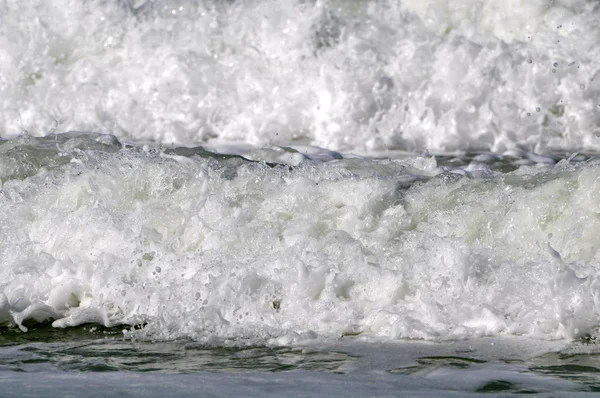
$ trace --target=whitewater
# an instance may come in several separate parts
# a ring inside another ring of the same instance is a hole
[[[426,149],[430,151],[485,150],[500,152],[518,145],[540,152],[552,150],[598,150],[598,67],[598,14],[596,1],[484,1],[238,1],[94,1],[82,3],[65,0],[20,2],[5,0],[0,5],[0,89],[2,93],[0,120],[4,137],[17,136],[23,129],[40,136],[57,121],[62,131],[94,131],[115,134],[126,140],[186,145],[220,139],[262,146],[294,142],[353,152]]]
[[[139,396],[180,395],[316,396],[339,395],[413,396],[520,393],[589,394],[600,389],[597,339],[600,335],[600,65],[600,4],[596,1],[389,1],[150,1],[0,1],[0,382],[8,395],[32,394],[100,396],[108,392]]]

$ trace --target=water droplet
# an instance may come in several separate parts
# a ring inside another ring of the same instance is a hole
[[[583,91],[586,87],[585,84],[581,84],[580,87]]]
[[[159,273],[161,272],[161,267],[157,266],[158,267],[155,267],[156,272]]]
[[[541,111],[541,108],[540,107],[536,107],[536,111],[539,112]]]
[[[532,63],[532,59],[527,59],[527,63],[531,64]]]
[[[558,63],[556,62],[554,62],[553,65],[554,67],[558,67]]]

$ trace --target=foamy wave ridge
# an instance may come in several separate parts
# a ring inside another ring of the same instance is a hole
[[[556,165],[527,166],[507,174],[497,174],[473,163],[461,175],[439,166],[433,157],[420,157],[403,160],[338,159],[325,163],[304,162],[296,167],[267,165],[235,158],[218,160],[133,148],[116,151],[78,150],[57,153],[69,161],[46,166],[30,177],[4,179],[0,199],[3,211],[0,216],[0,321],[26,328],[27,322],[51,320],[56,328],[91,323],[145,327],[130,334],[151,339],[191,338],[206,342],[233,339],[240,342],[284,344],[304,338],[338,338],[346,334],[381,338],[458,339],[486,335],[520,334],[548,339],[577,337],[595,331],[600,313],[598,194],[600,166],[594,159],[574,166],[565,159]]]

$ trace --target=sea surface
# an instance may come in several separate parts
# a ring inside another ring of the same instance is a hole
[[[544,1],[440,0],[230,0],[89,0],[0,0],[0,396],[358,396],[595,396],[600,390],[600,4],[597,0]]]

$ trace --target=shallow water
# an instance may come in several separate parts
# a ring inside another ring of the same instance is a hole
[[[252,346],[241,347],[238,342],[228,346],[214,347],[187,340],[165,342],[131,341],[121,338],[121,330],[89,325],[65,330],[43,326],[34,328],[26,334],[13,330],[4,330],[0,339],[0,380],[5,396],[34,396],[38,394],[79,394],[83,391],[92,396],[121,393],[131,396],[159,396],[165,393],[180,396],[205,395],[218,396],[242,393],[247,396],[280,396],[284,390],[288,396],[323,396],[328,394],[394,396],[405,394],[419,396],[492,395],[513,394],[590,395],[600,390],[600,363],[597,358],[598,348],[592,343],[583,341],[571,343],[553,342],[515,338],[489,338],[439,343],[412,341],[367,341],[351,337],[332,341],[282,347]],[[97,386],[99,390],[89,390],[90,384]]]

